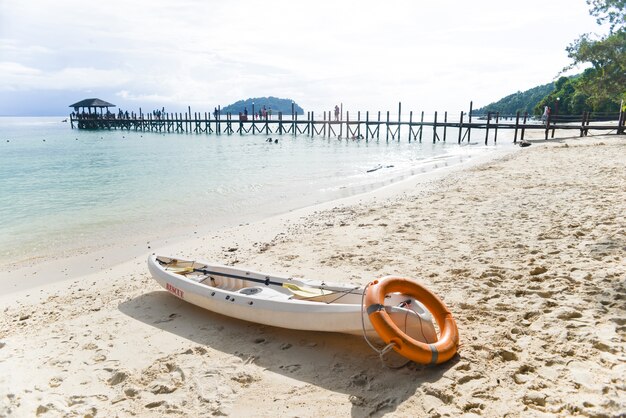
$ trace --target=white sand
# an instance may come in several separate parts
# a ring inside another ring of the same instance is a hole
[[[0,304],[0,416],[204,416],[215,415],[252,416],[465,416],[614,416],[626,413],[626,143],[623,136],[607,136],[537,144],[506,157],[434,180],[415,180],[364,196],[210,234],[192,234],[186,242],[153,245],[153,251],[251,267],[255,270],[344,282],[364,283],[388,273],[415,277],[444,299],[458,321],[462,346],[458,356],[442,366],[426,368],[412,364],[398,370],[385,369],[361,338],[345,335],[289,331],[238,321],[196,308],[160,289],[146,271],[146,253],[118,264],[103,262],[104,254],[88,254],[69,262],[35,265],[5,275],[7,282]],[[29,275],[40,277],[28,283],[42,286],[17,292]]]

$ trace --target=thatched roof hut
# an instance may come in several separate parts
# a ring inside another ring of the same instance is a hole
[[[87,108],[89,113],[91,113],[91,108],[97,109],[100,108],[100,109],[107,108],[107,112],[109,107],[116,107],[116,105],[110,103],[97,98],[92,98],[88,99],[85,99],[69,106],[73,108],[78,113],[80,108]]]

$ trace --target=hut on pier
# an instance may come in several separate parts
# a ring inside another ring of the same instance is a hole
[[[87,109],[87,114],[90,115],[92,114],[92,109],[94,109],[94,115],[97,115],[97,110],[100,109],[100,116],[104,115],[102,110],[106,108],[106,113],[109,114],[109,107],[116,107],[116,105],[110,103],[100,99],[96,98],[91,98],[89,99],[85,99],[69,106],[73,108],[76,115],[81,115],[81,108],[82,110],[82,114],[85,115],[85,109]]]

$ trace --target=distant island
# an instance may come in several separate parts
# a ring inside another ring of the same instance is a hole
[[[229,105],[221,107],[221,114],[231,113],[236,115],[240,112],[244,112],[244,108],[251,114],[253,109],[252,110],[254,104],[254,111],[257,112],[265,106],[265,107],[268,112],[271,108],[272,114],[276,115],[280,112],[286,115],[291,115],[292,111],[292,104],[294,104],[294,111],[300,115],[304,114],[304,110],[291,99],[283,99],[270,96],[271,97],[265,97],[249,98],[245,100],[241,100]]]

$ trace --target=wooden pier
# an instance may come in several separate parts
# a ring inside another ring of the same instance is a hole
[[[499,129],[514,130],[513,143],[524,139],[527,130],[539,130],[545,132],[545,139],[554,137],[555,130],[578,130],[580,136],[586,136],[590,130],[612,132],[623,135],[626,130],[625,112],[598,115],[588,112],[578,116],[551,115],[544,122],[526,114],[504,115],[493,113],[478,116],[472,113],[472,102],[468,112],[460,112],[457,118],[453,118],[446,112],[441,113],[435,112],[426,121],[424,112],[415,115],[410,111],[407,120],[402,120],[402,104],[398,103],[398,112],[392,120],[389,110],[384,114],[358,111],[355,115],[348,112],[336,119],[331,111],[323,112],[321,119],[315,119],[313,112],[308,112],[304,117],[295,113],[286,116],[280,113],[273,118],[248,115],[238,115],[203,112],[191,112],[179,113],[143,114],[140,108],[139,113],[101,114],[94,113],[70,115],[71,128],[94,130],[121,130],[146,132],[242,135],[305,135],[344,139],[385,140],[400,140],[403,133],[408,142],[430,140],[434,143],[452,141],[460,143],[470,140],[472,130],[483,130],[485,144],[489,143],[490,133],[493,143],[497,142]],[[424,139],[424,128],[429,128],[429,138]],[[448,136],[448,129],[455,129],[454,138]]]

